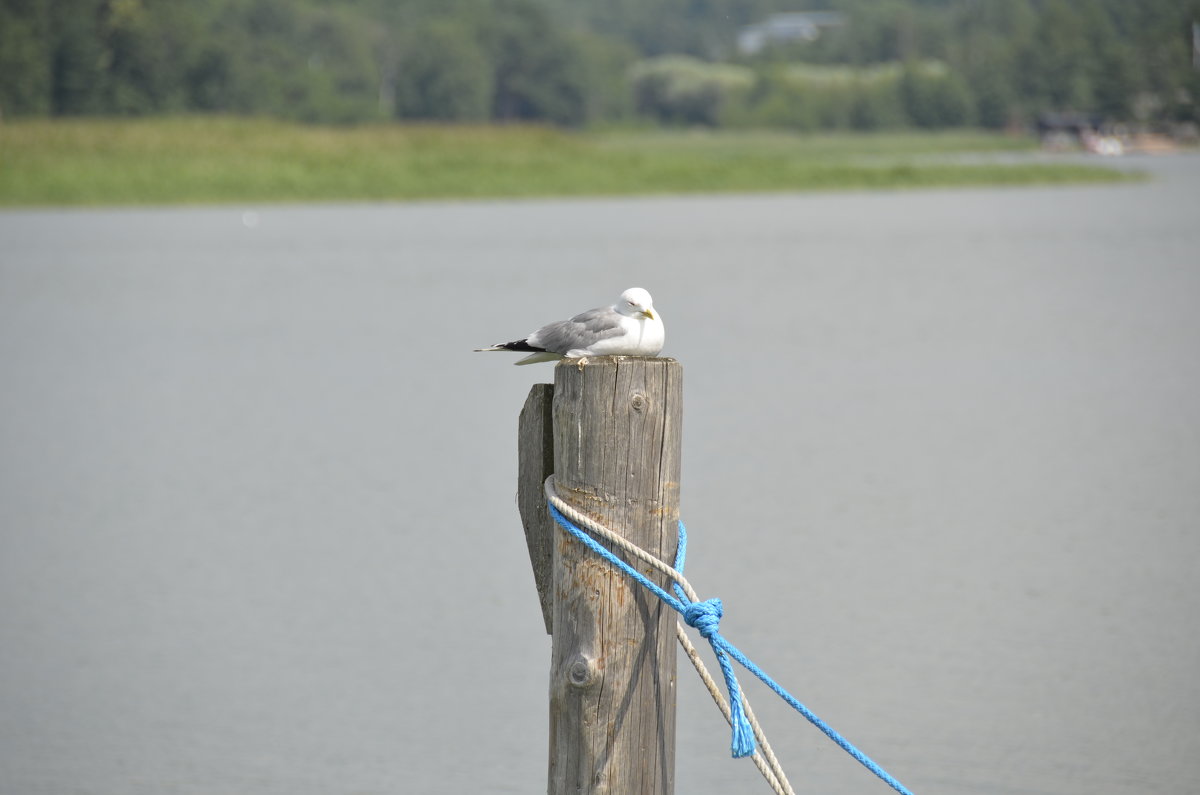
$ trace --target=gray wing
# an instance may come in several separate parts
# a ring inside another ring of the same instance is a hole
[[[549,324],[539,329],[527,338],[528,343],[555,353],[564,354],[570,350],[585,349],[599,341],[621,334],[620,315],[610,308],[597,308],[579,314],[570,319]]]

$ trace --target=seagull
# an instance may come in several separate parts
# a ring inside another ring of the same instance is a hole
[[[654,310],[651,294],[643,288],[626,289],[614,305],[588,310],[567,320],[554,322],[542,327],[523,339],[494,345],[476,351],[510,351],[531,353],[514,364],[520,365],[571,358],[612,355],[639,356],[657,356],[664,346],[665,329],[661,316]]]

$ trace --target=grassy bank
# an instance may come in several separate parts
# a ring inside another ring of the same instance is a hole
[[[381,200],[887,188],[1112,181],[1129,178],[1104,168],[1073,164],[936,162],[930,155],[1031,149],[1033,142],[982,133],[798,136],[764,133],[621,132],[571,133],[542,128],[373,125],[349,128],[309,127],[271,121],[200,117],[127,121],[105,120],[7,122],[0,125],[0,206]]]

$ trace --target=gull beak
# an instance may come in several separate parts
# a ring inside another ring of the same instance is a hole
[[[654,312],[653,308],[648,308],[643,310],[641,314],[645,317],[655,321],[657,318]]]

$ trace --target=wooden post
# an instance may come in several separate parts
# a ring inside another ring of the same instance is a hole
[[[525,532],[537,592],[547,634],[552,634],[552,605],[553,595],[551,586],[552,548],[555,526],[548,512],[543,486],[547,477],[554,472],[554,453],[552,411],[554,388],[552,384],[535,384],[531,389],[519,418],[518,445],[518,506]]]
[[[552,566],[550,575],[552,647],[550,694],[549,795],[637,793],[641,795],[671,795],[674,784],[676,678],[674,612],[557,527],[551,529]],[[581,367],[575,359],[557,364],[553,401],[554,472],[560,497],[664,560],[673,560],[677,533],[681,427],[682,367],[672,359],[634,357],[594,357]],[[535,418],[522,419],[522,445],[534,445]],[[666,588],[668,584],[644,563],[633,565]],[[522,489],[535,476],[522,467]],[[532,392],[526,409],[536,402]]]

